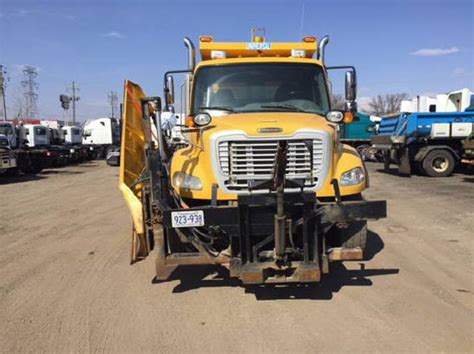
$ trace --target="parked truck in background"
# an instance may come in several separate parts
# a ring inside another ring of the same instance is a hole
[[[221,264],[229,268],[231,277],[237,277],[245,284],[301,282],[317,282],[329,269],[329,262],[362,259],[367,240],[367,220],[386,217],[386,201],[365,201],[361,194],[368,186],[367,170],[356,149],[340,142],[340,123],[352,121],[356,95],[356,72],[353,66],[325,66],[324,51],[329,38],[323,37],[318,45],[315,37],[306,37],[299,43],[271,43],[254,33],[250,43],[217,43],[209,36],[200,37],[201,62],[196,66],[195,47],[190,39],[185,38],[188,54],[188,68],[165,72],[165,111],[170,111],[174,101],[174,76],[184,75],[185,84],[186,120],[182,133],[186,136],[186,147],[170,141],[161,120],[162,106],[160,97],[146,97],[139,86],[129,81],[125,82],[120,187],[133,219],[132,248],[132,262],[145,258],[154,247],[157,255],[157,280],[165,280],[175,267],[180,265]],[[347,111],[331,111],[327,76],[328,70],[345,70]]]
[[[82,144],[90,149],[96,158],[105,159],[110,152],[120,148],[120,139],[121,129],[118,119],[105,117],[87,121],[84,125]]]
[[[5,135],[1,134],[1,126],[0,129],[0,176],[6,175],[10,175],[15,174],[17,169],[17,165],[16,158],[10,146],[8,138]]]
[[[68,149],[70,154],[70,162],[81,162],[95,158],[95,153],[93,149],[89,146],[83,145],[83,129],[79,127],[75,126],[64,126],[62,128],[64,139],[64,147]]]
[[[411,113],[404,113],[384,117],[381,122],[378,135],[373,137],[371,141],[373,148],[381,151],[384,155],[385,169],[389,168],[390,164],[398,165],[399,172],[404,175],[409,175],[414,171],[418,171],[430,177],[445,177],[451,175],[456,165],[463,161],[468,161],[467,150],[462,142],[474,132],[474,111],[461,112]]]
[[[7,138],[8,147],[10,158],[15,160],[16,166],[8,168],[8,174],[14,175],[21,171],[24,173],[38,173],[44,168],[49,166],[51,162],[51,153],[47,150],[48,141],[47,128],[43,127],[35,130],[33,125],[28,125],[15,127],[13,123],[8,121],[0,122],[0,136]]]
[[[354,116],[354,121],[348,124],[344,123],[341,126],[340,139],[342,143],[349,145],[355,148],[364,161],[374,160],[376,159],[375,152],[371,147],[371,138],[376,134],[376,126],[380,120],[380,118],[357,112]]]

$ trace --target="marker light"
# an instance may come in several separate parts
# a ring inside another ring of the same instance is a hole
[[[344,113],[341,111],[329,111],[326,115],[326,119],[329,121],[333,123],[340,123],[343,121],[344,117]]]
[[[196,126],[200,127],[208,125],[212,120],[211,116],[207,113],[199,113],[194,116],[193,121]]]
[[[316,37],[312,36],[307,36],[303,37],[303,42],[308,43],[315,43],[316,41]]]
[[[225,59],[226,57],[226,53],[227,52],[223,51],[212,50],[211,53],[211,59]]]
[[[200,36],[200,42],[213,42],[213,37],[211,36]]]
[[[301,49],[292,49],[291,52],[291,56],[297,58],[302,58],[306,57],[306,51]]]
[[[354,115],[350,112],[345,112],[344,115],[344,120],[343,118],[344,123],[352,123],[354,119]]]

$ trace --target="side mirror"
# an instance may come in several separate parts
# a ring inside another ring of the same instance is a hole
[[[356,76],[354,71],[347,71],[345,75],[345,97],[347,101],[351,102],[356,100],[357,92],[357,87]]]
[[[174,85],[174,81],[173,76],[169,75],[168,75],[166,79],[166,86],[165,91],[166,103],[167,105],[171,105],[174,104],[175,100]]]

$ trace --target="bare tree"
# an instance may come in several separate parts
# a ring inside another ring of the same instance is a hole
[[[341,94],[332,94],[331,97],[331,105],[332,109],[340,110],[344,110],[345,106],[345,99],[343,95]]]
[[[382,116],[387,114],[399,112],[402,100],[406,99],[410,96],[406,93],[396,93],[394,94],[378,95],[370,100],[369,104],[369,108],[370,114],[378,116]]]

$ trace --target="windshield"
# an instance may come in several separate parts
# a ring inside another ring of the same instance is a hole
[[[42,127],[35,127],[35,131],[36,135],[40,136],[42,135],[46,135],[46,128]]]
[[[5,135],[9,135],[13,134],[13,130],[11,125],[9,124],[0,124],[0,134]]]
[[[329,110],[329,103],[325,76],[320,66],[314,64],[288,63],[258,63],[254,64],[245,64],[202,67],[195,76],[194,93],[192,112],[196,113],[204,109],[218,109],[235,112],[286,111],[298,111],[323,114]]]

